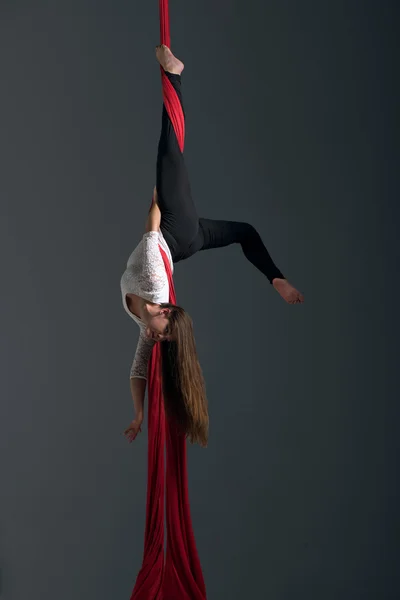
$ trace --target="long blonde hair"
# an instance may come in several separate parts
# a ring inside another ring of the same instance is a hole
[[[166,412],[169,418],[173,419],[181,432],[187,436],[191,443],[197,443],[203,447],[207,446],[209,425],[208,406],[204,379],[197,355],[192,321],[188,314],[180,307],[167,303],[162,303],[161,308],[170,308],[168,330],[171,341],[165,341],[161,343],[163,393]]]

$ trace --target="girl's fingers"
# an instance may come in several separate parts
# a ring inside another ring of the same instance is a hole
[[[134,428],[130,427],[125,430],[124,433],[123,433],[129,442],[132,442],[142,430],[141,426],[137,427],[139,428]]]

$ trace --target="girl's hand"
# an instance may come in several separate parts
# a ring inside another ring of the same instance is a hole
[[[141,427],[143,420],[143,418],[135,418],[124,432],[124,434],[126,438],[129,442],[130,443],[135,440],[135,439],[140,431],[141,433]]]

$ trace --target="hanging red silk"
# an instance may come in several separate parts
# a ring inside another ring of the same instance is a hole
[[[160,344],[156,344],[153,349],[148,368],[148,469],[145,537],[143,562],[130,600],[206,600],[206,591],[200,562],[197,551],[191,520],[188,489],[186,439],[166,418],[162,393]],[[184,147],[185,125],[183,111],[175,90],[162,69],[161,71],[164,102],[175,131],[181,151]],[[168,0],[159,0],[161,42],[170,48],[170,34]],[[160,248],[169,282],[169,301],[176,305],[176,297],[170,264],[164,250]],[[164,528],[165,522],[164,505],[166,509],[167,541],[166,552],[164,555]]]

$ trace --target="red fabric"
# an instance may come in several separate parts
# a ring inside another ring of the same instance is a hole
[[[166,108],[171,119],[181,152],[184,150],[185,126],[185,121],[182,106],[172,84],[162,69],[162,76],[163,98]]]
[[[162,68],[161,69],[163,96],[164,103],[171,119],[181,152],[184,150],[185,128],[185,122],[183,110],[178,97],[171,83]],[[169,18],[169,11],[168,0],[159,0],[160,26],[160,34],[161,44],[166,45],[169,49],[171,46],[171,42]]]
[[[130,600],[206,600],[206,590],[192,527],[189,502],[187,470],[186,440],[166,418],[162,393],[160,344],[156,344],[151,355],[148,372],[148,471],[145,538],[143,562]],[[175,90],[162,70],[162,81],[164,102],[172,122],[181,150],[184,146],[185,128],[183,111]],[[170,48],[170,38],[168,0],[159,0],[161,35],[161,42]],[[169,282],[169,301],[176,305],[176,297],[170,265],[166,253],[160,248]],[[164,499],[166,500],[167,547],[164,561]],[[166,443],[166,475],[164,461],[165,445]]]

